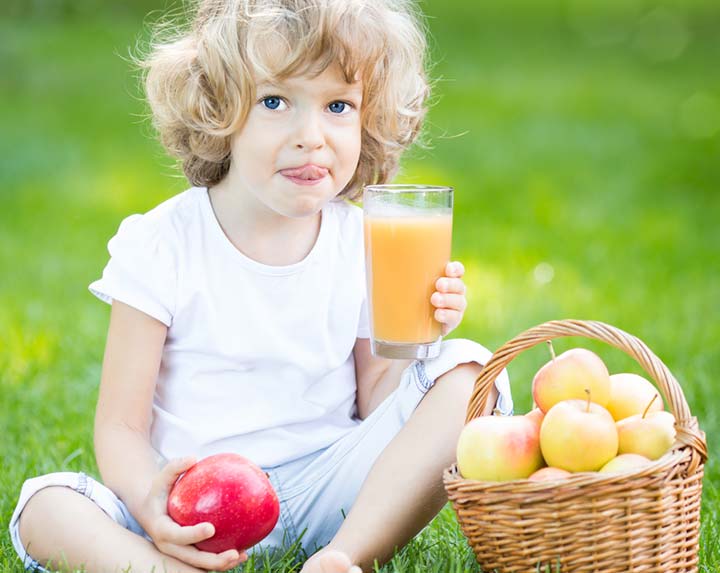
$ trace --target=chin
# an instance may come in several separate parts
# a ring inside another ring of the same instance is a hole
[[[311,216],[317,214],[330,201],[338,194],[330,196],[324,195],[309,195],[297,196],[290,201],[284,214],[289,217],[300,218]]]
[[[296,201],[291,204],[287,205],[285,209],[283,209],[282,214],[287,217],[294,218],[303,218],[312,216],[320,212],[326,201],[312,200],[303,200],[301,201]]]

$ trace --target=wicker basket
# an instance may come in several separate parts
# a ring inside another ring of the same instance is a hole
[[[677,439],[670,452],[649,466],[625,474],[576,473],[559,483],[525,481],[487,482],[463,479],[455,464],[444,471],[444,484],[461,526],[484,572],[618,573],[639,572],[675,573],[697,571],[700,506],[704,463],[707,458],[706,442],[676,380],[666,367],[639,339],[611,326],[598,322],[563,320],[549,322],[530,329],[508,342],[495,353],[477,380],[467,411],[467,422],[478,417],[483,410],[492,385],[501,371],[521,352],[545,341],[564,336],[580,336],[603,341],[624,351],[636,360],[655,381],[676,419]]]

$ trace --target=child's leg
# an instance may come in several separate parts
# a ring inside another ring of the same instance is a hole
[[[375,560],[382,564],[391,558],[396,548],[401,548],[428,523],[442,508],[447,500],[442,480],[443,470],[455,461],[457,440],[463,427],[468,403],[475,381],[481,370],[479,364],[469,363],[460,365],[439,378],[423,399],[405,425],[378,458],[364,483],[352,508],[331,543],[307,562],[301,573],[349,571],[349,561],[362,567],[363,571],[371,571]],[[493,388],[484,414],[490,414],[497,398],[497,391]],[[332,550],[346,554],[346,557]]]
[[[113,573],[123,571],[132,565],[131,573],[200,573],[202,571],[163,554],[148,540],[124,528],[113,520],[91,500],[67,487],[49,487],[39,491],[29,500],[22,513],[19,524],[20,537],[29,554],[43,566],[51,560],[52,567],[65,571],[72,571],[83,566],[88,573]]]

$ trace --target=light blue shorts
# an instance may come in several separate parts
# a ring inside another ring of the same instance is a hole
[[[374,462],[407,421],[436,378],[462,363],[471,362],[486,363],[491,354],[483,347],[469,340],[455,339],[443,342],[443,350],[438,358],[424,362],[414,362],[404,371],[398,388],[369,416],[338,441],[322,450],[277,467],[262,468],[267,472],[280,500],[280,516],[275,529],[251,551],[283,549],[299,540],[308,555],[331,541],[351,507]],[[106,514],[126,529],[151,540],[118,497],[109,489],[86,474],[65,472],[50,474],[27,480],[23,485],[18,503],[10,522],[10,531],[13,544],[28,570],[47,571],[29,556],[21,542],[19,534],[19,517],[28,500],[41,489],[52,486],[69,487],[93,500]],[[499,394],[497,406],[503,414],[511,414],[513,405],[507,376],[504,372],[495,383]]]

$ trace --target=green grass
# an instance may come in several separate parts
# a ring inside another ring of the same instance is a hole
[[[662,358],[679,380],[691,409],[708,437],[710,457],[704,482],[700,560],[703,573],[720,570],[720,469],[718,459],[720,353],[720,188],[720,9],[714,0],[673,1],[657,4],[645,1],[551,1],[473,2],[433,0],[424,4],[432,34],[436,102],[428,117],[429,148],[408,154],[401,177],[404,181],[450,184],[457,188],[454,256],[466,264],[470,307],[457,334],[495,348],[521,331],[546,320],[568,317],[603,320],[640,337]],[[187,186],[152,136],[131,70],[123,57],[146,31],[142,1],[105,8],[103,3],[59,1],[9,4],[0,22],[0,126],[0,421],[1,427],[0,522],[8,522],[24,478],[58,470],[97,472],[92,449],[92,423],[109,310],[88,293],[86,286],[99,275],[107,259],[106,243],[126,214],[145,211]],[[385,568],[383,572],[474,571],[474,560],[449,507]],[[544,349],[533,349],[509,366],[518,410],[530,408],[529,384],[532,374],[545,359]],[[6,532],[0,538],[0,571],[21,572]],[[593,344],[614,371],[638,368],[624,355],[609,348]],[[264,571],[292,572],[291,555],[278,564],[258,564]],[[573,339],[557,343],[560,350],[584,341]]]

